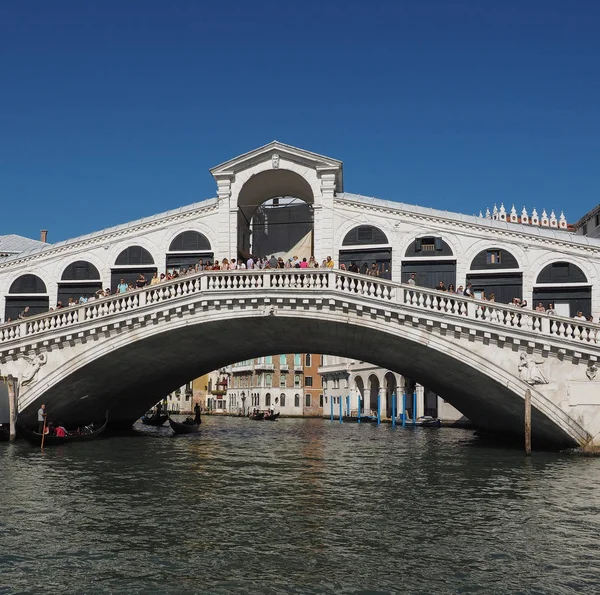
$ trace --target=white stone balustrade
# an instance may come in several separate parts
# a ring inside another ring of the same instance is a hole
[[[72,327],[84,322],[107,318],[113,315],[137,310],[191,295],[254,290],[290,290],[313,293],[325,289],[356,295],[384,304],[391,303],[413,310],[421,310],[486,324],[524,331],[534,334],[589,343],[597,343],[600,325],[547,314],[506,304],[485,301],[422,287],[414,286],[335,269],[267,269],[261,270],[206,271],[122,294],[118,294],[9,323],[0,326],[0,344],[16,343],[47,332]]]

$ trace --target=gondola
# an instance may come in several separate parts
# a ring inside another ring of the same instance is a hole
[[[144,425],[157,426],[162,426],[169,418],[168,414],[163,414],[158,416],[154,415],[149,417],[145,415],[140,419]]]
[[[193,423],[193,419],[189,418],[192,423],[188,423],[184,422],[182,423],[174,421],[169,415],[169,423],[171,428],[175,434],[186,434],[195,433],[200,430],[201,419],[199,424]]]
[[[250,419],[258,421],[262,421],[263,420],[265,416],[264,412],[256,411],[258,412],[253,413],[248,416],[249,418]]]
[[[280,414],[280,412],[275,413],[273,412],[274,413],[267,412],[269,413],[265,413],[263,419],[267,421],[273,421],[277,420]]]
[[[79,434],[68,434],[63,437],[45,434],[44,438],[44,446],[53,446],[73,442],[79,442],[93,440],[105,431],[108,421],[108,414],[102,425],[88,432]],[[18,418],[16,424],[17,433],[31,444],[37,446],[41,446],[42,436],[43,435],[19,425]],[[95,426],[86,426],[92,428]]]

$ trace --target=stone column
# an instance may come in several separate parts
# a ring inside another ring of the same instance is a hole
[[[423,386],[417,383],[415,388],[417,396],[417,410],[416,417],[418,418],[424,416],[424,407],[425,391]]]

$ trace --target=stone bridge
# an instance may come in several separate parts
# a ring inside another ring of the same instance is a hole
[[[292,352],[327,353],[366,361],[399,372],[431,388],[482,428],[497,432],[523,434],[524,392],[531,390],[533,438],[558,446],[594,447],[600,440],[600,393],[598,325],[332,269],[208,271],[0,326],[0,372],[18,379],[18,409],[24,421],[34,421],[39,404],[45,401],[54,418],[65,423],[101,419],[108,408],[112,422],[130,424],[167,393],[206,372],[234,362],[258,356]]]

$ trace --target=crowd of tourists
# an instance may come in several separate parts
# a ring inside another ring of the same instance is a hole
[[[141,272],[135,282],[127,282],[122,277],[114,290],[109,287],[97,290],[93,295],[82,295],[78,298],[71,296],[66,304],[59,300],[54,308],[50,308],[50,312],[87,303],[99,299],[140,289],[148,285],[152,286],[204,271],[257,270],[280,269],[332,269],[336,266],[330,255],[320,262],[314,256],[300,258],[296,256],[286,259],[274,256],[261,258],[251,255],[246,259],[224,258],[220,261],[201,260],[197,263],[169,269],[162,273],[154,272],[150,280]],[[453,284],[446,285],[442,280],[434,289],[447,293],[471,298],[487,302],[496,302],[495,293],[487,295],[483,292],[475,292],[472,283],[468,282],[457,287]],[[389,278],[389,270],[379,263],[374,262],[369,265],[366,261],[360,265],[352,260],[349,265],[341,262],[339,270],[371,276]],[[534,310],[552,315],[556,314],[554,304],[538,302]],[[522,308],[528,308],[527,300],[516,297],[512,299],[511,305]],[[574,318],[581,321],[594,322],[593,316],[585,316],[579,310]],[[416,274],[412,273],[405,282],[411,286],[417,286]],[[29,305],[19,314],[18,319],[24,319],[31,315]],[[8,317],[7,323],[13,321]]]

